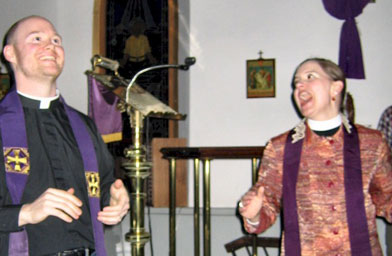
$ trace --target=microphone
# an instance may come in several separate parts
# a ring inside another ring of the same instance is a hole
[[[195,64],[196,60],[196,58],[194,57],[186,57],[184,61],[184,64],[179,66],[180,69],[183,70],[188,70],[191,65]]]
[[[117,71],[119,67],[119,62],[115,60],[110,59],[99,55],[95,55],[91,60],[94,68],[95,67],[98,66],[103,68],[108,69],[117,73]]]
[[[187,66],[190,66],[196,63],[196,58],[194,57],[189,57],[185,58],[185,61],[184,61]]]

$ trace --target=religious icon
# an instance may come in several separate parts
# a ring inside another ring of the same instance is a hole
[[[247,60],[247,64],[246,69],[247,67],[247,98],[270,97],[275,97],[275,59],[264,59],[260,58],[255,60]]]
[[[130,36],[127,38],[123,52],[123,58],[121,62],[122,65],[126,70],[131,71],[130,74],[134,74],[138,71],[149,66],[156,64],[158,62],[152,54],[150,43],[148,38],[145,33],[146,27],[146,23],[141,17],[137,17],[132,19],[129,25]]]

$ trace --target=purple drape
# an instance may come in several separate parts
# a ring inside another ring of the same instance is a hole
[[[88,74],[89,100],[89,108],[88,112],[89,116],[93,119],[97,126],[98,130],[103,137],[106,143],[116,141],[122,140],[122,129],[123,128],[121,111],[117,110],[117,104],[119,99],[114,93],[109,90],[92,76]]]
[[[363,8],[368,4],[369,0],[322,0],[326,11],[335,18],[345,20],[342,27],[340,39],[339,61],[339,65],[345,73],[347,78],[365,79],[365,75],[361,48],[361,44],[358,31],[356,26],[355,17],[362,13]]]

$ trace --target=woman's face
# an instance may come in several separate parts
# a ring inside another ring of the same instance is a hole
[[[302,64],[297,70],[294,79],[294,98],[297,105],[303,116],[311,119],[320,121],[332,119],[339,113],[339,107],[337,106],[336,99],[340,91],[338,86],[335,85],[340,82],[334,82],[316,61],[309,61]]]

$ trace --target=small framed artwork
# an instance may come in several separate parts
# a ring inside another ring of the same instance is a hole
[[[275,80],[275,59],[258,59],[254,60],[246,60],[246,69],[247,91],[247,98],[273,97],[275,97],[275,91],[276,87]]]
[[[8,74],[0,73],[0,99],[2,99],[8,91],[10,87],[10,79]]]

